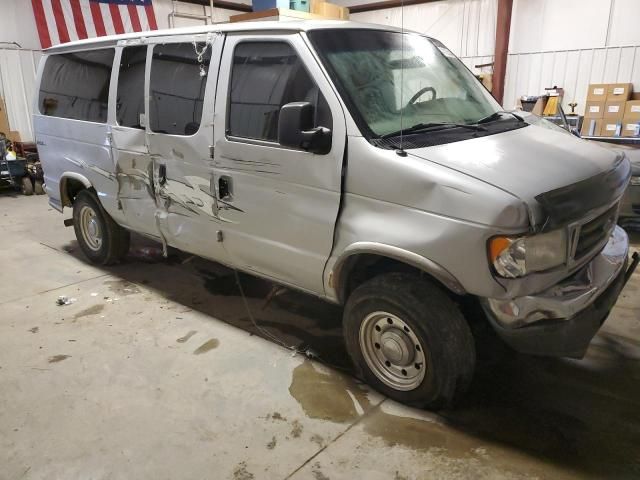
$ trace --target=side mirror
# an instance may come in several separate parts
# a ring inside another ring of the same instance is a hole
[[[278,142],[283,146],[303,149],[310,152],[320,154],[325,154],[329,152],[331,148],[331,144],[332,134],[330,130],[324,127],[313,127],[314,108],[310,102],[292,102],[281,107],[279,116],[278,129]]]

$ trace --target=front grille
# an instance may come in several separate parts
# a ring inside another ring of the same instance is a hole
[[[590,252],[598,245],[604,245],[605,241],[609,236],[615,225],[618,206],[617,204],[599,216],[585,224],[581,226],[578,242],[575,253],[574,258],[579,259],[584,255]]]

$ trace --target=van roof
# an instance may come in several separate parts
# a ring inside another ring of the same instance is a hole
[[[370,29],[401,32],[401,29],[384,25],[363,23],[350,21],[332,20],[305,20],[301,21],[265,21],[222,23],[201,26],[156,30],[98,37],[60,44],[46,49],[46,53],[55,53],[59,51],[98,46],[105,44],[114,44],[121,40],[162,36],[191,35],[213,32],[227,33],[225,32],[283,31],[296,32],[323,29],[347,28],[354,29]]]

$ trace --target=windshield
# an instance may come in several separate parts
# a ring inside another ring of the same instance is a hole
[[[412,127],[429,125],[435,123],[473,124],[501,110],[499,105],[467,69],[448,49],[438,42],[416,34],[360,29],[313,30],[309,35],[341,91],[345,100],[364,133],[368,137],[392,136]]]

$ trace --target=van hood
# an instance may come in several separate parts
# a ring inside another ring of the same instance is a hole
[[[458,171],[494,186],[522,200],[529,208],[532,226],[543,224],[554,225],[585,216],[588,211],[611,203],[624,192],[630,176],[630,165],[624,154],[580,139],[563,131],[529,125],[522,128],[498,134],[441,145],[407,150],[408,154]]]

